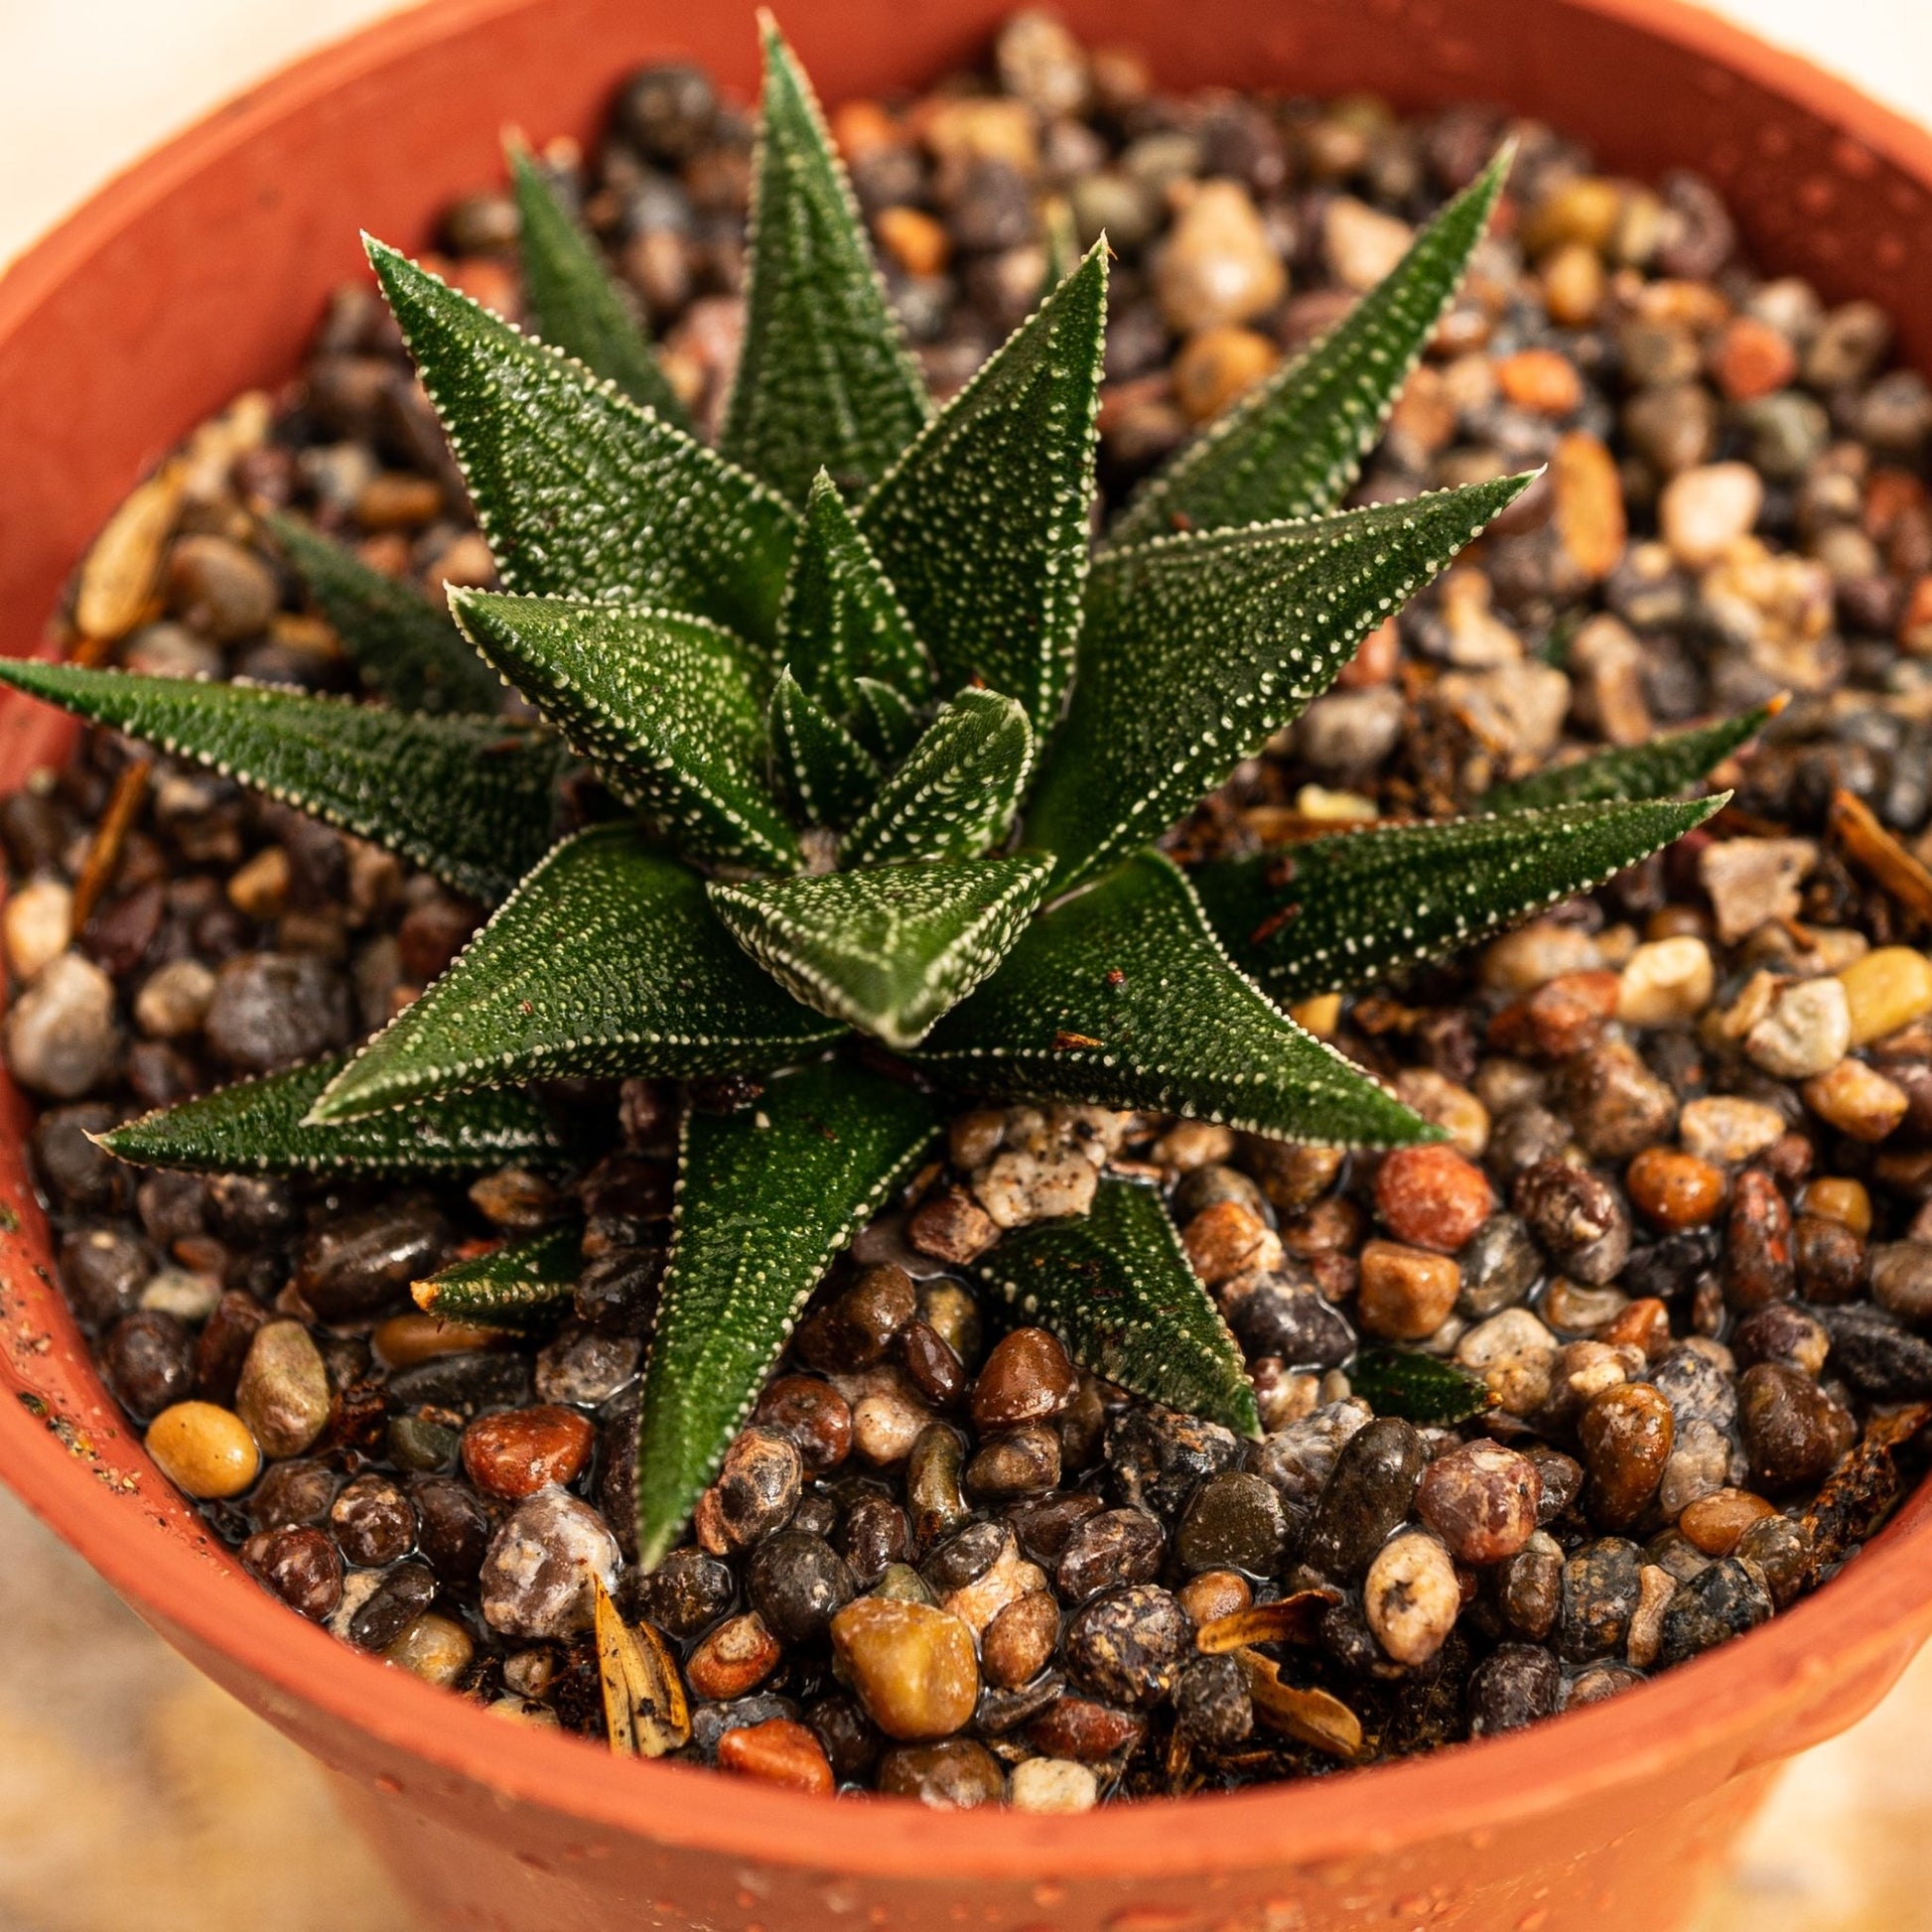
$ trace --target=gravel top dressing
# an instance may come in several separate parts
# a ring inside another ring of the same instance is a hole
[[[468,942],[484,908],[367,843],[105,730],[4,801],[9,1070],[45,1107],[33,1143],[69,1302],[149,1449],[264,1587],[346,1641],[501,1715],[808,1791],[860,1789],[1039,1812],[1311,1775],[1482,1736],[1606,1697],[1752,1629],[1840,1572],[1921,1471],[1932,1390],[1932,390],[1889,360],[1886,317],[1753,274],[1707,184],[1608,180],[1561,134],[1472,107],[1402,121],[1377,102],[1160,94],[1136,60],[1019,15],[982,71],[830,116],[896,305],[933,393],[955,392],[1103,229],[1113,249],[1098,468],[1107,502],[1341,317],[1512,135],[1506,197],[1349,502],[1371,504],[1546,466],[1546,474],[1168,842],[1189,861],[1271,852],[1265,883],[1292,890],[1297,843],[1377,818],[1447,817],[1567,759],[1770,704],[1771,722],[1714,774],[1730,802],[1677,844],[1445,967],[1292,1011],[1449,1137],[1380,1156],[1290,1144],[1195,1121],[1070,1105],[973,1106],[830,1270],[676,1548],[648,1575],[637,1562],[631,1441],[670,1231],[679,1129],[764,1105],[758,1079],[573,1081],[505,1099],[483,1144],[436,1143],[411,1180],[158,1171],[115,1161],[89,1137],[231,1079],[331,1060],[411,1004]],[[119,512],[78,575],[69,637],[83,662],[346,694],[357,672],[264,520],[282,513],[428,591],[497,583],[434,414],[372,282],[343,289],[286,391],[238,398]],[[539,152],[649,318],[671,406],[718,427],[742,337],[752,122],[693,69],[657,68],[622,84],[601,149]],[[1103,1327],[1110,1257],[1169,1236],[1160,1205],[1245,1356],[1260,1439],[1123,1395],[1041,1327],[1030,1270],[1086,1269]],[[505,318],[522,314],[517,202],[487,185],[447,211],[432,265]],[[411,1303],[462,1311],[466,1273],[507,1241],[531,1244],[523,1333],[464,1324]],[[322,1088],[293,1084],[291,1126]]]

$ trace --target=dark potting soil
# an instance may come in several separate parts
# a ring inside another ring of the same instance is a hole
[[[1448,1146],[1351,1159],[1191,1123],[1056,1106],[967,1111],[938,1162],[827,1279],[682,1547],[649,1578],[627,1563],[629,1407],[663,1266],[679,1110],[754,1104],[750,1082],[582,1086],[564,1095],[610,1151],[586,1172],[495,1172],[465,1187],[136,1173],[86,1138],[131,1113],[350,1044],[447,965],[481,910],[356,840],[103,733],[0,805],[10,872],[8,1065],[47,1104],[33,1143],[70,1301],[120,1403],[261,1583],[341,1637],[516,1721],[603,1734],[589,1577],[667,1639],[694,1705],[689,1758],[756,1776],[1043,1810],[1299,1775],[1498,1732],[1629,1687],[1768,1619],[1843,1567],[1914,1477],[1932,1379],[1932,541],[1926,382],[1889,364],[1885,316],[1750,270],[1709,186],[1606,180],[1561,135],[1523,125],[1508,201],[1356,491],[1365,502],[1548,463],[1550,475],[1177,835],[1189,852],[1250,850],[1362,817],[1451,812],[1574,744],[1636,744],[1677,723],[1794,692],[1709,829],[1457,965],[1298,1013],[1452,1133]],[[936,391],[955,388],[1031,306],[1056,219],[1116,250],[1100,463],[1112,495],[1336,318],[1507,131],[1476,106],[1405,122],[1377,103],[1159,94],[1131,54],[1080,48],[1037,15],[1010,24],[987,66],[916,100],[849,103],[833,117],[892,287]],[[347,691],[352,669],[256,526],[260,508],[289,508],[424,587],[493,581],[433,418],[371,285],[343,289],[286,392],[242,399],[190,446],[169,534],[82,570],[83,656],[135,668]],[[1105,1169],[1160,1178],[1197,1269],[1246,1349],[1268,1436],[1259,1443],[1119,1396],[965,1279],[1006,1230],[1084,1209]],[[673,381],[701,421],[717,421],[739,340],[750,122],[693,70],[653,69],[621,86],[600,151],[545,150],[649,314]],[[575,1312],[541,1344],[495,1340],[411,1311],[407,1286],[466,1251],[560,1220],[583,1229]],[[1415,1346],[1483,1375],[1498,1406],[1457,1430],[1378,1416],[1356,1386],[1360,1343]],[[511,203],[487,189],[450,208],[437,243],[449,278],[511,317],[519,310]]]

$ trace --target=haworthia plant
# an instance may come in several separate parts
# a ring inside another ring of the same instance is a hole
[[[647,1566],[669,1549],[828,1263],[932,1149],[945,1113],[933,1089],[1156,1110],[1327,1145],[1388,1148],[1440,1133],[1274,1003],[1433,958],[1649,853],[1714,807],[1669,800],[1757,721],[1553,772],[1449,826],[1375,829],[1187,874],[1153,847],[1180,816],[1326,687],[1362,639],[1514,498],[1520,477],[1355,512],[1338,504],[1466,265],[1502,186],[1505,156],[1445,211],[1347,321],[1156,474],[1094,553],[1090,532],[1107,251],[1066,258],[1035,311],[942,409],[931,411],[884,298],[862,225],[804,75],[768,25],[744,348],[718,452],[691,435],[628,306],[539,168],[513,156],[531,336],[377,242],[368,251],[468,485],[504,591],[456,593],[456,622],[293,525],[282,540],[383,706],[34,664],[0,664],[1,679],[236,777],[393,849],[498,907],[445,974],[347,1060],[245,1084],[115,1130],[106,1143],[128,1159],[214,1169],[432,1168],[571,1158],[538,1081],[751,1075],[738,1112],[686,1111],[673,1247],[640,1392],[637,1545]],[[1155,1191],[1108,1176],[1087,1216],[1011,1235],[986,1257],[985,1277],[1110,1383],[1254,1431],[1255,1394]],[[419,1288],[426,1306],[470,1321],[526,1326],[565,1305],[576,1237],[562,1229],[462,1263]],[[500,674],[546,721],[540,729],[491,716]],[[582,759],[620,801],[572,781]]]

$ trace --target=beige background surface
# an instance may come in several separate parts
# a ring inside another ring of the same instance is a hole
[[[411,1921],[390,1886],[335,1818],[322,1777],[300,1754],[169,1653],[90,1572],[0,1494],[0,1932],[409,1932]],[[295,56],[393,9],[389,0],[0,0],[0,263],[107,178],[198,112]],[[1699,1932],[1932,1932],[1932,1654],[1883,1708],[1852,1734],[1805,1757],[1785,1777],[1725,1896],[1713,1902]],[[1932,0],[1736,0],[1724,11],[1821,60],[1903,110],[1932,120]]]

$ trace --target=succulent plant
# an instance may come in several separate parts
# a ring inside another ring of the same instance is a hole
[[[1172,1112],[1286,1139],[1382,1149],[1439,1133],[1278,1006],[1433,958],[1599,882],[1702,821],[1720,801],[1671,798],[1754,727],[1752,718],[1548,771],[1451,823],[1376,826],[1183,872],[1158,845],[1176,820],[1323,691],[1362,641],[1523,490],[1521,476],[1367,508],[1337,509],[1482,235],[1508,166],[1500,155],[1328,337],[1260,385],[1141,487],[1095,545],[1095,423],[1108,265],[1104,239],[1079,258],[967,385],[935,411],[897,331],[855,205],[802,71],[767,25],[745,342],[717,449],[699,441],[626,303],[539,164],[512,152],[532,337],[373,240],[367,251],[462,469],[505,591],[452,590],[449,617],[292,519],[273,527],[380,703],[37,663],[0,666],[0,678],[372,839],[495,909],[445,975],[352,1056],[234,1085],[105,1135],[126,1160],[203,1169],[422,1171],[576,1158],[571,1115],[543,1083],[590,1076],[756,1076],[736,1111],[685,1110],[672,1251],[641,1390],[636,1491],[641,1562],[669,1548],[831,1260],[927,1156],[955,1093]],[[1013,1233],[987,1256],[983,1277],[1116,1384],[1254,1434],[1257,1409],[1238,1349],[1186,1263],[1158,1192],[1108,1177],[1088,1215]],[[425,1307],[505,1328],[539,1325],[569,1304],[577,1243],[554,1231],[461,1264],[418,1289]],[[497,715],[499,677],[529,711]]]

